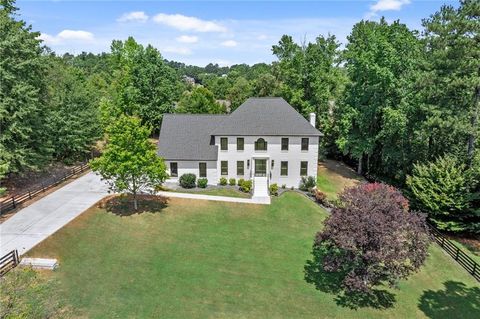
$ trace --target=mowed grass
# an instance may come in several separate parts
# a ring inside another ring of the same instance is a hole
[[[425,318],[478,318],[480,289],[475,281],[436,246],[432,246],[427,264],[407,281],[400,283],[399,289],[394,290],[396,302],[392,308],[382,310],[369,308],[352,309],[339,306],[334,295],[320,291],[304,280],[304,266],[310,255],[314,235],[328,214],[302,195],[287,191],[268,206],[176,199],[169,199],[165,207],[156,212],[122,216],[111,213],[97,207],[92,208],[32,250],[29,256],[59,258],[60,268],[51,275],[59,279],[61,292],[78,316],[92,318]]]
[[[345,188],[353,186],[363,181],[363,178],[358,175],[349,167],[339,161],[331,160],[326,160],[318,164],[317,175],[317,188],[326,194],[328,199],[333,200],[338,199],[338,194],[342,192]]]
[[[238,190],[231,188],[227,187],[223,187],[221,188],[216,188],[196,189],[192,190],[184,189],[178,189],[174,191],[177,192],[187,193],[198,194],[209,195],[218,196],[223,196],[239,198],[248,198],[252,195],[248,193],[244,193]]]

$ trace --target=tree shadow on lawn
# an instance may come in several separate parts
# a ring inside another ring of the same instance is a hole
[[[109,212],[119,216],[124,217],[130,216],[136,214],[140,214],[148,212],[153,213],[157,213],[161,211],[168,206],[168,198],[162,196],[148,195],[137,195],[138,209],[136,210],[134,209],[133,196],[129,195],[115,195],[106,198],[99,203],[99,208],[102,208]]]
[[[361,308],[387,309],[394,306],[395,301],[395,295],[387,290],[374,289],[370,294],[347,292],[341,287],[341,283],[346,274],[339,272],[327,272],[322,269],[323,254],[321,252],[313,253],[313,260],[307,260],[304,270],[306,283],[307,282],[315,285],[316,289],[329,294],[336,294],[335,301],[337,305],[355,310]]]
[[[428,290],[424,291],[419,301],[418,308],[422,310],[427,317],[435,319],[440,318],[457,318],[462,317],[463,319],[472,318],[480,318],[480,287],[467,287],[463,282],[447,281],[442,284],[445,286],[445,290],[436,290],[438,291]]]

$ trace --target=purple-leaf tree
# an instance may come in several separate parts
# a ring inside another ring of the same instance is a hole
[[[426,228],[424,216],[414,212],[410,212],[408,202],[398,190],[385,184],[364,184],[345,190],[340,196],[341,205],[333,210],[321,232],[317,233],[314,244],[314,251],[321,251],[323,255],[321,259],[317,259],[319,263],[318,267],[326,272],[341,274],[341,285],[346,292],[365,293],[371,293],[375,285],[385,285],[394,286],[398,280],[406,278],[421,267],[426,258],[429,241],[429,237]]]

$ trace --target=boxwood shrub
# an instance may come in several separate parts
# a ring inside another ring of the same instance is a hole
[[[206,188],[208,183],[208,179],[204,178],[199,178],[197,182],[197,186],[200,188]]]
[[[195,174],[189,173],[187,173],[180,176],[179,182],[180,186],[184,188],[194,188],[196,184],[196,178]]]

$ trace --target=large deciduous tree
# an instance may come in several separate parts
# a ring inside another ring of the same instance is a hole
[[[427,255],[429,240],[423,216],[413,212],[409,212],[408,202],[397,189],[387,185],[374,183],[361,185],[345,190],[340,196],[341,205],[333,210],[331,215],[326,219],[324,229],[317,234],[314,245],[314,254],[322,254],[322,258],[315,259],[323,271],[336,273],[340,275],[342,287],[348,292],[371,293],[376,286],[383,284],[393,285],[400,279],[405,279],[412,273],[418,270],[424,262]]]
[[[318,36],[315,41],[301,46],[294,42],[291,36],[284,35],[277,45],[272,46],[272,51],[279,61],[274,63],[274,71],[280,82],[279,94],[283,97],[302,114],[306,117],[312,112],[316,113],[317,127],[326,135],[321,141],[322,147],[329,153],[336,153],[335,141],[337,137],[336,123],[337,105],[346,80],[345,74],[339,66],[340,60],[339,44],[334,36]]]
[[[383,17],[379,22],[363,21],[356,24],[348,38],[348,43],[344,52],[345,64],[350,81],[346,88],[340,124],[341,133],[337,143],[345,153],[358,160],[358,173],[366,171],[381,176],[403,181],[414,159],[423,158],[422,154],[418,151],[425,144],[424,137],[417,133],[418,104],[415,93],[415,86],[418,76],[417,72],[422,56],[422,46],[415,33],[397,21],[389,25]]]
[[[61,59],[51,56],[49,63],[50,67],[48,73],[47,79],[48,85],[48,103],[50,110],[49,121],[51,129],[49,135],[52,145],[54,158],[62,160],[83,158],[89,153],[96,141],[100,138],[101,134],[100,121],[98,107],[99,97],[97,85],[92,85],[90,81],[80,69],[69,66]]]
[[[114,80],[112,84],[112,97],[101,105],[107,108],[106,113],[111,114],[115,118],[121,114],[137,116],[141,118],[143,124],[146,124],[156,129],[160,127],[163,114],[173,112],[174,102],[178,97],[181,86],[179,77],[172,68],[165,63],[159,51],[150,45],[145,48],[139,44],[131,37],[124,41],[114,40],[111,46],[111,58]]]
[[[110,188],[113,192],[126,192],[133,195],[134,209],[137,210],[137,194],[140,192],[146,192],[153,193],[156,187],[162,184],[167,177],[165,162],[156,153],[156,146],[149,140],[150,130],[141,124],[140,119],[123,115],[106,129],[107,141],[103,154],[99,158],[92,160],[90,164],[93,170],[99,173],[108,184]]]
[[[177,112],[182,113],[189,113],[193,114],[197,113],[212,114],[220,114],[226,112],[225,108],[221,104],[217,103],[213,94],[213,93],[206,88],[202,87],[196,87],[190,92],[186,91],[182,96],[178,104]]]

